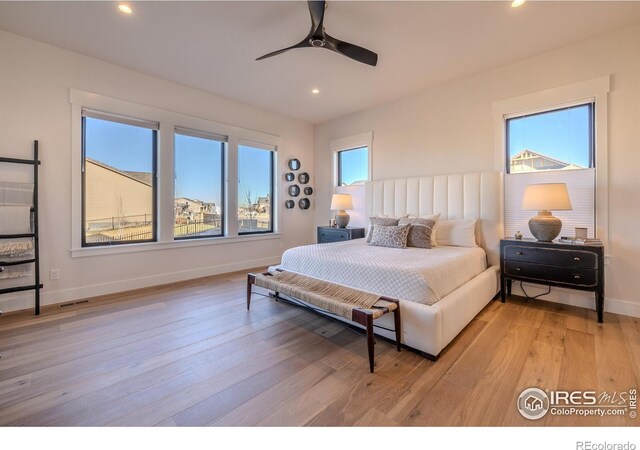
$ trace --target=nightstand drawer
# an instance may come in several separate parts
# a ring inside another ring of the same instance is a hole
[[[504,259],[510,261],[533,262],[541,264],[547,264],[571,268],[598,269],[597,254],[587,251],[559,249],[538,248],[527,246],[508,245],[504,247]]]
[[[510,261],[504,261],[504,273],[513,277],[530,279],[537,282],[545,282],[564,283],[568,285],[581,286],[588,287],[597,285],[597,271],[588,269],[575,268],[551,266],[524,262]]]
[[[318,232],[318,242],[325,243],[334,242],[345,241],[350,239],[350,235],[348,231],[344,230],[336,229],[319,229]]]

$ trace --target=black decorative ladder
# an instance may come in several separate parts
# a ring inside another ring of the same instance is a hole
[[[34,271],[35,279],[33,284],[8,288],[0,289],[0,295],[10,293],[31,290],[35,290],[35,315],[40,315],[40,290],[43,286],[40,282],[39,240],[38,207],[38,171],[40,163],[38,156],[38,141],[34,140],[33,159],[23,159],[0,157],[0,163],[25,164],[33,166],[33,199],[31,211],[33,224],[31,233],[6,235],[8,234],[0,234],[0,239],[33,238],[34,257],[29,259],[14,261],[0,261],[0,267],[34,263],[35,268]]]

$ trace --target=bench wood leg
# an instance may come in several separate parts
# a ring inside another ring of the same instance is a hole
[[[375,350],[374,348],[375,344],[373,328],[373,315],[367,315],[366,326],[367,338],[368,354],[369,358],[370,372],[373,373],[374,371],[374,358]]]
[[[399,303],[398,306],[393,312],[394,316],[395,334],[395,335],[397,350],[399,353],[401,350],[401,321]]]
[[[255,280],[255,275],[253,274],[248,274],[247,283],[247,297],[246,301],[247,305],[247,310],[251,309],[250,308],[250,306],[252,291],[252,285],[254,284]]]

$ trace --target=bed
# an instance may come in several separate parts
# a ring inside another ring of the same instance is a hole
[[[402,316],[402,342],[432,359],[436,359],[441,352],[499,291],[499,241],[502,234],[502,178],[500,172],[483,172],[374,181],[365,184],[367,216],[381,215],[402,216],[409,214],[420,216],[440,213],[443,220],[477,217],[476,236],[477,247],[450,247],[393,249],[369,246],[364,239],[327,244],[319,244],[292,248],[284,253],[279,268],[332,282],[399,299]],[[377,323],[376,334],[393,339],[393,324],[391,318],[383,317]]]

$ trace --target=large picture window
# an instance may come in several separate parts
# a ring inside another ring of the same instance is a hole
[[[338,186],[343,186],[360,185],[369,179],[369,151],[368,147],[364,146],[356,148],[338,151],[337,153],[338,173]]]
[[[83,177],[82,206],[82,246],[108,245],[156,241],[156,179],[157,123],[85,110],[82,111],[82,173]]]
[[[275,148],[240,143],[238,147],[238,208],[239,234],[269,233],[273,231],[273,224],[274,158]]]
[[[182,128],[175,128],[174,148],[175,162],[174,169],[175,177],[174,188],[174,239],[181,239],[220,236],[224,235],[224,158],[226,137]]]
[[[521,207],[524,190],[527,185],[542,183],[566,183],[573,209],[556,213],[563,223],[562,236],[575,236],[575,227],[587,227],[590,239],[596,236],[595,198],[596,192],[594,117],[595,104],[591,101],[567,107],[528,114],[507,117],[505,121],[506,160],[505,195],[505,234],[512,237],[516,231],[520,231],[527,237],[531,237],[527,223],[532,215],[532,211],[523,211]]]

